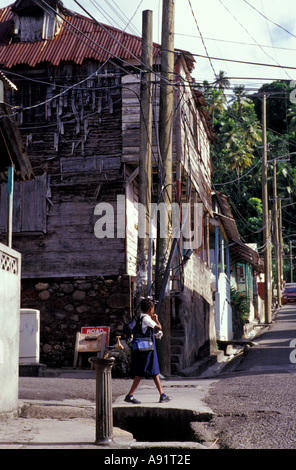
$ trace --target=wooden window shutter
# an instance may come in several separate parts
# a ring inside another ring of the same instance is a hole
[[[23,182],[14,182],[13,213],[13,233],[28,232],[41,232],[46,233],[47,219],[47,205],[46,201],[47,189],[47,177],[46,173],[41,176],[36,176],[34,180]],[[7,184],[0,184],[0,233],[7,233],[7,217],[8,207]]]

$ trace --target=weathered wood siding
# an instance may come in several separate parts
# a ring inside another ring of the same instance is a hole
[[[40,232],[45,234],[47,229],[47,207],[46,203],[47,191],[47,174],[45,173],[41,176],[36,176],[34,180],[30,181],[16,183],[14,186],[14,193],[13,230],[15,233],[30,232]],[[0,232],[7,233],[7,216],[6,218],[8,203],[8,187],[7,183],[0,184]],[[23,201],[26,201],[24,205]]]
[[[203,121],[200,119],[197,120],[196,112],[190,104],[189,101],[188,106],[184,107],[184,113],[182,114],[181,131],[181,141],[183,144],[182,160],[186,170],[191,176],[193,184],[198,191],[202,202],[203,202],[207,210],[211,212],[211,173],[210,150],[210,144],[207,137]]]
[[[204,203],[206,210],[211,212],[211,172],[210,143],[206,132],[204,119],[197,108],[193,97],[191,88],[186,80],[186,75],[184,70],[181,66],[180,74],[185,80],[180,82],[174,93],[174,119],[172,135],[173,143],[172,155],[174,165],[179,161],[187,173],[191,177],[192,183],[199,195],[200,200]],[[139,100],[140,92],[140,78],[127,76],[122,78],[124,86],[122,93],[123,104],[122,111],[122,162],[138,164],[139,154],[140,104]],[[157,165],[158,159],[158,140],[157,136],[159,116],[159,85],[155,75],[154,77],[153,92],[153,122],[152,145],[152,165]]]
[[[137,181],[134,180],[126,186],[126,273],[132,276],[136,276],[137,270],[136,268],[137,264],[137,250],[138,242],[137,244],[138,234],[138,210],[137,206],[138,202],[138,186]]]
[[[68,65],[57,69],[51,68],[47,72],[34,70],[34,80],[37,76],[40,82],[53,82],[49,86],[32,82],[18,83],[19,95],[14,94],[12,103],[22,105],[23,111],[18,116],[21,131],[35,174],[41,177],[46,173],[47,183],[46,196],[41,190],[35,194],[37,205],[45,203],[47,212],[46,229],[38,231],[26,230],[26,234],[13,236],[13,246],[22,253],[23,267],[22,272],[23,278],[106,275],[114,275],[125,272],[126,264],[124,238],[108,238],[98,239],[94,233],[94,226],[100,216],[94,214],[96,205],[101,202],[110,203],[114,211],[116,232],[116,199],[118,194],[125,195],[125,190],[121,159],[122,144],[121,127],[121,96],[120,77],[116,71],[107,74],[91,75],[96,69],[94,64],[86,64],[79,68]],[[36,100],[43,104],[37,107],[31,108],[36,104]],[[0,219],[7,217],[1,209]],[[27,199],[22,198],[22,204],[26,204]],[[71,87],[80,80],[79,86]],[[83,81],[83,76],[92,78]],[[47,100],[56,95],[61,95],[51,100]]]
[[[140,77],[127,75],[122,78],[123,87],[122,92],[122,162],[126,163],[137,164],[139,159],[140,135]],[[157,166],[158,162],[158,139],[159,103],[159,84],[156,76],[153,76],[152,104],[153,108],[152,131],[152,165]]]

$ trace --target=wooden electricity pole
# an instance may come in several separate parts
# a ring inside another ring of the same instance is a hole
[[[153,57],[152,26],[152,11],[147,10],[143,12],[142,21],[142,54],[141,58],[142,64],[142,70],[140,98],[140,143],[139,166],[139,188],[138,201],[141,205],[139,208],[139,225],[138,229],[139,233],[138,239],[137,258],[137,291],[136,296],[137,306],[139,305],[141,297],[146,297],[148,294],[148,262],[149,240],[149,227],[151,194],[151,152],[152,130],[152,79]],[[145,208],[145,214],[140,208]],[[144,227],[139,226],[144,223]]]
[[[281,286],[282,288],[284,278],[283,275],[283,245],[282,226],[282,207],[281,200],[279,197],[279,242],[280,260],[280,270]]]
[[[292,247],[292,242],[291,239],[289,244],[290,246],[290,282],[293,283],[293,264]]]
[[[274,236],[275,252],[275,258],[276,274],[277,296],[277,304],[280,308],[281,304],[281,283],[280,260],[280,254],[279,231],[279,225],[278,221],[279,217],[278,210],[277,185],[276,161],[274,158],[273,165],[273,187],[274,209],[274,230],[275,238]]]
[[[159,298],[160,292],[164,292],[162,298],[162,302],[159,308],[159,320],[162,325],[164,335],[161,341],[158,342],[158,353],[161,373],[164,375],[170,375],[171,371],[170,320],[170,276],[165,276],[166,270],[170,258],[171,244],[171,222],[170,207],[172,200],[172,135],[173,113],[174,58],[174,8],[175,10],[174,0],[163,0],[162,19],[161,62],[160,100],[159,121],[159,143],[160,153],[158,177],[159,177],[159,195],[162,195],[158,202],[165,202],[169,215],[168,238],[161,237],[158,229],[157,248],[156,279],[156,298]],[[163,285],[164,281],[166,283],[165,290]]]
[[[270,254],[270,250],[271,246],[270,241],[270,227],[269,220],[268,201],[267,178],[267,149],[266,126],[266,95],[264,92],[262,102],[262,131],[263,143],[262,166],[262,192],[263,214],[263,234],[264,256],[265,291],[265,323],[271,323],[271,299],[272,294],[271,277]]]

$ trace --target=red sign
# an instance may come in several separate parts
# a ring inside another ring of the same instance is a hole
[[[81,334],[88,335],[98,335],[99,333],[106,332],[106,345],[109,345],[109,341],[110,327],[100,326],[92,327],[94,326],[90,326],[88,327],[82,327],[81,330]]]

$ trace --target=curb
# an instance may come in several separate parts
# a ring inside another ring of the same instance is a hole
[[[96,414],[95,405],[90,402],[83,404],[83,400],[71,400],[60,402],[50,402],[34,401],[30,400],[25,402],[19,402],[19,417],[24,418],[45,419],[45,418],[65,420],[79,418],[96,418]]]

